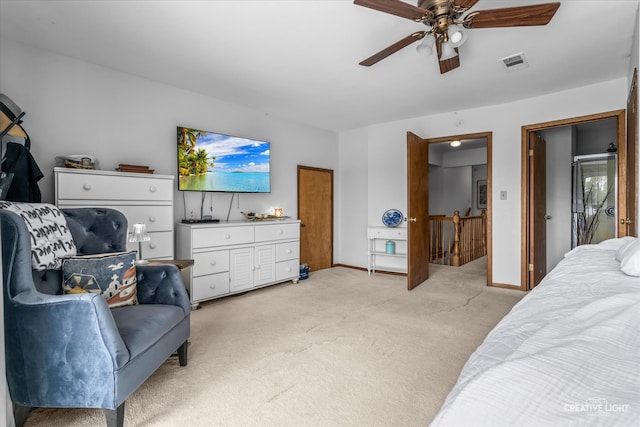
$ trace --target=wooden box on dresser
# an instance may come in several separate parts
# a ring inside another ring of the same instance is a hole
[[[286,281],[291,280],[296,284],[299,278],[299,252],[300,222],[296,219],[258,222],[234,221],[229,222],[190,224],[178,223],[176,231],[176,250],[178,259],[194,259],[193,267],[183,271],[183,278],[188,289],[192,305],[203,301]]]
[[[54,168],[55,182],[55,203],[60,208],[95,207],[105,207],[119,210],[126,216],[130,230],[133,223],[144,223],[151,240],[142,243],[142,258],[147,259],[174,259],[174,230],[173,207],[174,176],[165,175],[65,168]],[[128,250],[138,250],[138,243],[128,243]]]

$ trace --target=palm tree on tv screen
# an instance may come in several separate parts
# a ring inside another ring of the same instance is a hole
[[[210,158],[207,151],[202,148],[196,149],[197,140],[205,133],[199,130],[187,128],[178,128],[178,167],[180,176],[184,176],[206,174],[208,169],[214,167],[215,156]]]

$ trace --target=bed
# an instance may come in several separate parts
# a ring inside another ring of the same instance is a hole
[[[499,322],[469,359],[431,426],[566,426],[577,425],[600,426],[640,426],[640,239],[626,237],[606,241],[597,245],[582,245],[570,251],[554,269]]]

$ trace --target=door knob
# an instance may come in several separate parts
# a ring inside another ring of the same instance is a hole
[[[407,219],[409,220],[407,221],[412,222],[417,222],[417,218],[413,217],[411,217]]]
[[[545,215],[544,218],[546,220],[551,220],[552,218],[552,216],[550,215]]]

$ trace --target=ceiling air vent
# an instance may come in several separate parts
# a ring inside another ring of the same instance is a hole
[[[513,71],[530,67],[523,53],[519,53],[500,59],[500,60],[508,71]]]

